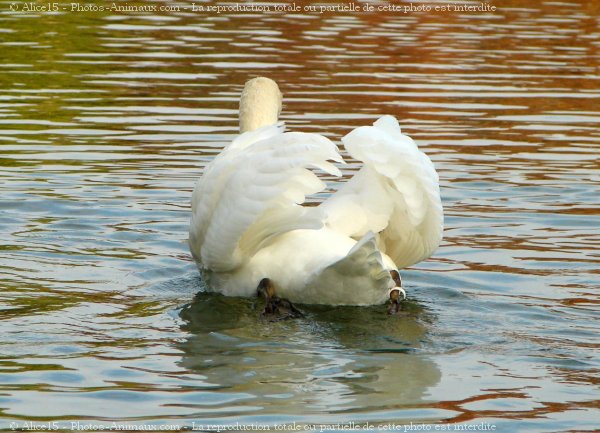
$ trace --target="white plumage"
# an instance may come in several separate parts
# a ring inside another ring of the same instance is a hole
[[[210,289],[231,296],[255,296],[258,283],[263,278],[270,278],[276,286],[278,294],[294,302],[339,305],[369,305],[383,302],[394,283],[388,271],[409,266],[430,256],[441,242],[443,227],[443,213],[439,194],[438,177],[430,160],[408,136],[402,134],[396,118],[386,115],[370,126],[359,127],[342,139],[348,153],[363,164],[362,168],[339,190],[318,206],[303,206],[306,196],[322,191],[326,187],[313,170],[319,170],[341,177],[339,169],[330,162],[344,163],[336,145],[321,135],[284,131],[283,123],[275,124],[281,105],[281,95],[275,83],[267,78],[258,78],[247,82],[240,104],[240,124],[242,133],[207,165],[193,192],[190,237],[191,252]]]

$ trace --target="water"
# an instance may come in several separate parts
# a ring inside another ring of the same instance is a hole
[[[10,2],[0,3],[0,30],[0,276],[0,427],[79,429],[112,424],[196,428],[205,424],[308,425],[319,422],[339,431],[350,422],[393,430],[495,426],[496,431],[586,431],[600,428],[599,357],[599,230],[599,2],[532,2],[498,2],[494,13],[201,13],[188,10],[154,13],[108,12],[10,12]],[[372,122],[379,114],[392,113],[434,161],[439,173],[446,218],[445,240],[433,258],[402,272],[410,299],[401,315],[387,318],[384,307],[358,308],[304,307],[307,319],[271,324],[260,323],[255,301],[207,295],[186,247],[191,190],[204,165],[236,134],[237,97],[246,78],[264,74],[278,81],[286,98],[282,117],[292,130],[324,133],[335,141],[354,127]]]

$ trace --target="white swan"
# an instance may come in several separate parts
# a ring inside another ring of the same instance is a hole
[[[256,296],[257,287],[263,278],[269,278],[279,294],[293,302],[338,305],[367,305],[383,303],[390,294],[390,290],[400,285],[398,273],[395,282],[390,272],[430,257],[442,239],[443,217],[437,174],[430,160],[408,136],[402,134],[396,118],[384,115],[371,126],[359,127],[341,139],[352,158],[363,162],[363,166],[341,189],[317,206],[303,206],[306,196],[322,191],[326,185],[308,168],[315,168],[340,177],[341,171],[329,161],[344,163],[336,146],[328,139],[315,133],[285,132],[283,123],[278,123],[282,97],[276,82],[260,76],[247,82],[240,100],[240,134],[206,167],[193,192],[190,237],[191,252],[210,289],[231,296]]]

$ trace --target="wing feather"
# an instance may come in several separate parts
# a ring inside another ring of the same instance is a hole
[[[197,183],[192,200],[192,219],[190,229],[190,246],[193,256],[203,267],[216,271],[230,271],[239,266],[266,243],[272,236],[291,230],[305,228],[320,228],[324,222],[319,208],[306,208],[301,206],[306,196],[321,191],[325,185],[308,167],[317,167],[333,175],[340,176],[340,170],[326,160],[342,161],[335,145],[322,135],[294,132],[284,133],[282,125],[269,126],[243,134],[237,138],[206,167],[203,177]]]
[[[443,215],[437,174],[429,157],[420,151],[412,138],[402,134],[397,121],[393,116],[384,116],[372,125],[356,128],[342,139],[346,149],[353,158],[363,162],[363,166],[348,183],[321,205],[327,216],[327,225],[358,240],[371,230],[379,235],[379,244],[382,251],[389,255],[398,267],[406,267],[429,257],[437,248],[442,238],[443,226]]]

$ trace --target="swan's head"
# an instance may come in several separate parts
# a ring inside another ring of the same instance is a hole
[[[275,293],[275,289],[273,284],[269,278],[263,278],[259,283],[257,287],[257,295],[258,297],[262,297],[267,300],[273,297]]]
[[[239,124],[241,133],[254,130],[266,125],[276,124],[281,110],[282,102],[282,95],[276,82],[266,77],[257,77],[246,82],[244,89],[241,96],[239,110]]]

